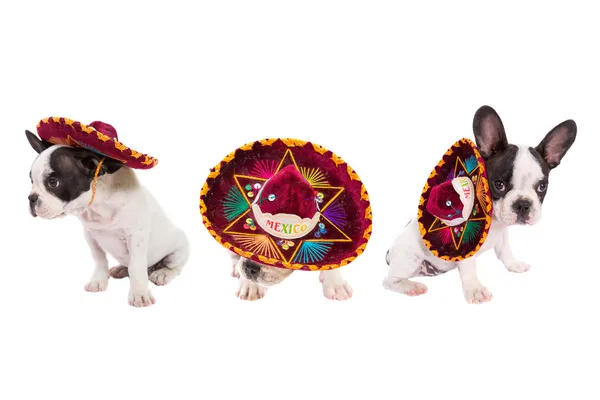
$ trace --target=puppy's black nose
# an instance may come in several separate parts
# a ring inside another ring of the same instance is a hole
[[[37,202],[37,201],[39,197],[37,194],[30,194],[28,197],[30,203],[34,203]]]
[[[262,267],[258,264],[249,260],[246,260],[243,265],[244,271],[247,278],[250,279],[256,278],[260,272],[261,268]]]
[[[515,212],[519,218],[523,220],[527,220],[532,206],[533,205],[531,201],[526,199],[520,199],[514,202],[512,207]]]

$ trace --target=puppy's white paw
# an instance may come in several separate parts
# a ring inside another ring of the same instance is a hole
[[[262,298],[266,295],[267,288],[261,286],[253,282],[246,279],[240,279],[239,283],[239,287],[236,293],[237,297],[243,300],[254,301]]]
[[[408,279],[399,280],[391,278],[386,278],[383,283],[384,288],[389,290],[398,292],[410,296],[417,296],[425,294],[428,290],[427,286],[422,283],[408,280]]]
[[[522,273],[526,272],[531,268],[530,265],[524,262],[517,261],[505,267],[512,272],[518,273]]]
[[[464,289],[464,295],[467,302],[471,304],[478,304],[488,302],[492,300],[493,296],[489,290],[485,287],[480,284],[478,285],[474,285]]]
[[[128,298],[129,305],[136,307],[147,307],[152,305],[156,302],[150,290],[146,289],[147,290],[130,291],[129,296],[129,300]]]
[[[180,269],[174,268],[175,269],[165,268],[160,269],[152,272],[149,276],[149,280],[155,284],[155,285],[160,286],[166,285],[172,281],[176,277],[180,274]]]
[[[84,289],[89,292],[100,292],[105,291],[108,285],[108,278],[92,278],[90,281],[85,284]]]
[[[234,264],[232,267],[231,276],[235,278],[240,278],[240,275],[237,269],[237,264]]]
[[[346,300],[351,298],[353,294],[353,290],[346,280],[339,274],[334,275],[328,274],[321,272],[320,280],[322,283],[323,289],[323,293],[326,298],[333,300]]]

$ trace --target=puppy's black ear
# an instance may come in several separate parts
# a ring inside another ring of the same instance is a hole
[[[551,170],[560,164],[561,160],[574,142],[576,137],[577,129],[575,121],[571,120],[566,120],[555,127],[550,131],[536,148],[548,165]]]
[[[27,130],[25,131],[28,141],[33,149],[39,154],[40,153],[52,145],[51,143],[42,140],[38,138],[38,136],[31,132]]]
[[[120,169],[123,165],[121,162],[108,158],[102,156],[93,152],[83,149],[78,149],[75,154],[75,158],[81,171],[86,175],[92,177],[94,176],[101,159],[104,158],[104,160],[98,174],[100,176],[106,173],[111,174]]]
[[[503,124],[499,116],[494,109],[488,106],[482,106],[475,114],[473,122],[473,129],[476,142],[479,151],[483,158],[487,159],[504,150],[508,147],[508,142]]]
[[[116,160],[109,158],[105,158],[101,168],[105,173],[110,174],[111,174],[119,170],[124,164]]]

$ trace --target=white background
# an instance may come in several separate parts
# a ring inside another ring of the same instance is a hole
[[[553,395],[559,398],[598,399],[598,284],[600,277],[595,231],[597,217],[597,159],[600,103],[597,12],[571,1],[560,7],[547,2],[493,5],[483,2],[438,4],[390,1],[270,1],[58,2],[13,1],[0,5],[1,196],[0,331],[0,399],[259,399],[441,399],[532,399]],[[323,297],[316,273],[298,272],[257,303],[238,301],[226,252],[205,232],[198,210],[199,190],[210,168],[239,145],[265,137],[293,137],[314,141],[336,152],[358,171],[372,198],[374,232],[366,252],[343,271],[356,293],[349,302],[332,302]],[[557,123],[572,117],[579,126],[578,139],[552,177],[540,225],[513,229],[513,252],[534,267],[524,275],[511,274],[489,253],[479,259],[479,277],[496,297],[487,305],[469,305],[464,301],[457,272],[426,280],[430,293],[417,299],[382,290],[381,282],[387,271],[383,254],[415,211],[423,182],[446,149],[457,139],[472,136],[472,115],[483,103],[493,106],[503,118],[510,142],[534,145]],[[158,167],[138,174],[176,222],[186,230],[192,244],[192,256],[182,275],[165,288],[152,288],[158,304],[144,310],[127,305],[128,280],[110,282],[107,293],[86,293],[83,288],[93,266],[76,218],[45,222],[28,215],[29,169],[35,155],[25,139],[24,129],[34,130],[39,119],[54,115],[88,122],[99,119],[115,126],[126,145],[160,158]]]

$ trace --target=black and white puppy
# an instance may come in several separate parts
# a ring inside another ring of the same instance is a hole
[[[100,168],[96,193],[93,203],[88,206],[92,196],[92,184],[101,156],[86,149],[55,145],[41,140],[34,134],[26,130],[27,138],[33,149],[39,154],[33,163],[30,173],[32,188],[29,198],[29,208],[32,215],[47,219],[52,219],[69,215],[78,216],[83,225],[85,238],[90,248],[95,265],[91,279],[85,285],[85,291],[100,292],[107,288],[109,277],[120,278],[130,276],[129,304],[138,307],[151,306],[155,300],[149,288],[148,279],[157,285],[165,285],[179,274],[187,261],[189,252],[188,241],[184,232],[173,225],[152,195],[141,186],[133,170],[107,157]],[[111,255],[120,265],[110,270],[106,254]]]
[[[536,147],[509,144],[502,121],[496,112],[490,106],[483,106],[475,114],[473,128],[477,146],[485,162],[493,200],[493,218],[488,237],[476,255],[460,262],[449,262],[436,257],[425,247],[419,231],[417,219],[412,219],[387,253],[386,260],[390,267],[388,275],[383,284],[386,289],[413,296],[426,293],[427,288],[424,284],[409,280],[410,277],[439,275],[457,267],[462,283],[465,298],[470,303],[482,303],[492,299],[492,294],[479,281],[476,271],[476,257],[492,248],[507,269],[513,272],[526,272],[530,266],[514,257],[509,242],[508,227],[515,224],[526,225],[536,224],[542,216],[542,205],[548,189],[550,171],[558,165],[575,140],[577,128],[574,120],[566,120],[552,129]]]
[[[293,270],[275,267],[257,263],[251,260],[241,257],[235,253],[230,252],[232,263],[232,276],[239,279],[239,287],[236,294],[240,299],[254,301],[264,297],[268,287],[280,283],[292,274]],[[322,285],[324,297],[334,300],[346,300],[352,297],[353,291],[351,287],[343,277],[339,269],[320,271],[319,279]]]

